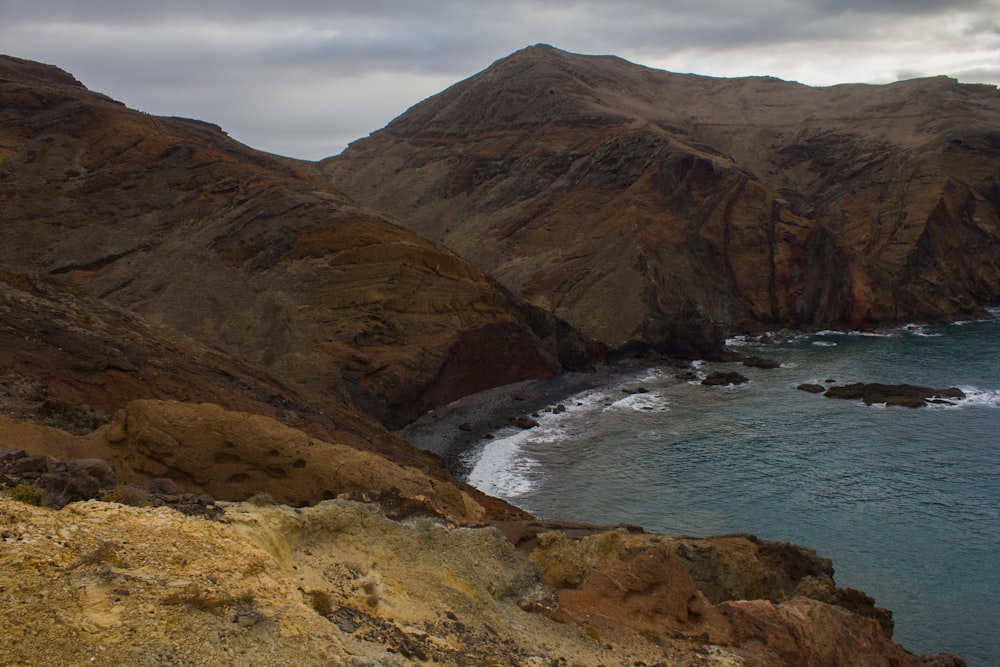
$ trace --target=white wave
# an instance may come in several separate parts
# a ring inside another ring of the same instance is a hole
[[[870,331],[854,330],[823,330],[813,333],[801,334],[795,338],[803,338],[807,339],[815,337],[847,336],[856,337],[889,338],[898,338],[901,333],[897,330],[874,330]]]
[[[648,393],[638,393],[625,396],[604,407],[603,411],[616,410],[625,410],[649,412],[664,412],[668,410],[667,402],[667,398],[657,393],[650,392]]]
[[[787,330],[779,331],[767,331],[758,335],[737,335],[725,340],[726,347],[752,347],[767,348],[785,342],[796,337],[794,333]]]
[[[829,341],[817,340],[819,341],[812,341],[811,344],[815,346],[824,347],[833,347],[837,346],[837,342]]]
[[[624,393],[623,389],[633,391],[645,384],[655,382],[670,376],[672,369],[651,368],[619,378],[614,384],[584,391],[564,399],[559,403],[566,409],[555,412],[556,404],[538,412],[535,418],[539,425],[531,429],[505,429],[486,444],[472,464],[467,482],[484,492],[506,498],[514,498],[532,492],[541,481],[540,463],[526,451],[526,445],[541,445],[563,440],[571,429],[566,428],[583,415],[608,409],[617,409],[641,411],[666,410],[666,398],[654,392],[638,393]]]
[[[535,474],[539,462],[523,454],[522,448],[527,439],[527,431],[506,437],[495,439],[486,445],[469,475],[468,483],[486,493],[506,498],[511,498],[524,495],[536,487]]]
[[[942,335],[941,333],[930,332],[925,325],[913,323],[903,325],[900,330],[909,334],[924,337],[938,337]]]
[[[879,338],[898,338],[901,334],[899,330],[876,330],[874,331],[852,331],[850,335],[855,335],[860,337]]]
[[[565,423],[582,412],[599,410],[601,406],[601,392],[584,392],[566,400],[563,404],[566,409],[562,412],[539,412],[535,418],[539,426],[529,429],[509,428],[502,431],[482,449],[466,481],[486,493],[505,498],[512,498],[524,495],[535,489],[541,480],[540,463],[526,451],[526,446],[552,443],[565,438]]]
[[[973,406],[1000,407],[1000,390],[987,390],[972,386],[959,386],[965,395],[963,399],[947,399],[947,402],[937,403],[929,403],[928,406],[935,409],[954,409]]]

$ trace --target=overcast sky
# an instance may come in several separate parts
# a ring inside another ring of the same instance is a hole
[[[364,0],[358,3],[335,0],[177,0],[156,2],[139,0],[0,0],[0,53],[54,64],[72,73],[87,86],[152,114],[194,117],[219,124],[235,138],[258,149],[313,160],[339,153],[348,142],[378,129],[412,105],[489,66],[491,62],[528,45],[543,42],[575,53],[614,54],[647,66],[715,76],[769,75],[819,86],[848,82],[884,83],[906,78],[944,74],[969,82],[1000,84],[1000,0],[630,0],[504,0]]]

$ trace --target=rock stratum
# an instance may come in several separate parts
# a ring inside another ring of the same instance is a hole
[[[886,223],[877,258],[852,254],[820,211],[845,210],[843,200],[799,199],[756,178],[687,125],[631,121],[607,100],[635,104],[627,79],[665,77],[613,59],[586,59],[536,47],[494,67],[495,87],[429,100],[426,133],[394,145],[385,138],[415,123],[411,113],[333,162],[317,165],[254,151],[207,122],[145,115],[86,87],[56,67],[0,55],[0,496],[0,662],[5,664],[134,665],[753,665],[960,666],[955,656],[920,657],[893,643],[891,614],[860,591],[836,588],[830,562],[803,548],[744,536],[669,539],[634,528],[545,523],[453,479],[438,459],[387,430],[465,394],[588,364],[612,349],[646,345],[685,354],[717,353],[720,327],[786,321],[782,262],[804,243],[801,302],[819,306],[797,323],[877,321],[888,316],[876,278],[893,277],[898,317],[975,312],[995,287],[995,204],[983,166],[990,132],[972,122],[940,152],[965,151],[965,171],[950,172],[944,211],[921,228],[929,289],[917,304],[900,219]],[[734,155],[757,154],[740,128],[719,126]],[[926,174],[892,196],[924,198],[937,173],[923,162]],[[852,266],[849,282],[826,287],[811,281],[831,266]],[[762,200],[778,212],[760,229],[751,213]],[[652,163],[617,150],[634,144],[658,150]],[[965,244],[974,228],[982,235],[959,256],[941,237]],[[977,88],[983,101],[972,109],[989,123],[992,98]],[[795,182],[808,181],[815,158],[801,158]],[[371,180],[387,163],[399,172],[397,182]],[[904,266],[869,274],[889,253]],[[763,253],[772,261],[760,276],[747,263]],[[468,150],[453,139],[479,134],[482,143]],[[854,305],[843,311],[838,300],[847,286]],[[429,149],[419,157],[398,152],[420,144]],[[692,271],[702,291],[684,292]],[[672,195],[656,187],[674,177]]]
[[[648,69],[615,57],[574,55],[541,44],[522,50],[406,111],[384,128],[323,163],[326,174],[349,194],[398,218],[405,225],[451,249],[522,296],[613,348],[639,343],[697,357],[719,348],[718,332],[783,327],[862,327],[901,321],[927,321],[968,316],[998,302],[1000,282],[1000,95],[994,86],[960,84],[942,76],[881,86],[848,84],[818,89],[767,77],[720,79]]]

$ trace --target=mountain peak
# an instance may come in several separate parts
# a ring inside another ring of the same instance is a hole
[[[546,43],[536,43],[536,44],[525,47],[507,56],[507,58],[528,57],[550,57],[568,54],[570,53]]]

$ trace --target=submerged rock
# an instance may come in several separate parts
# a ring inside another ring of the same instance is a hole
[[[745,366],[766,369],[771,369],[778,368],[782,365],[777,360],[773,359],[756,356],[751,356],[743,359],[743,365]]]

